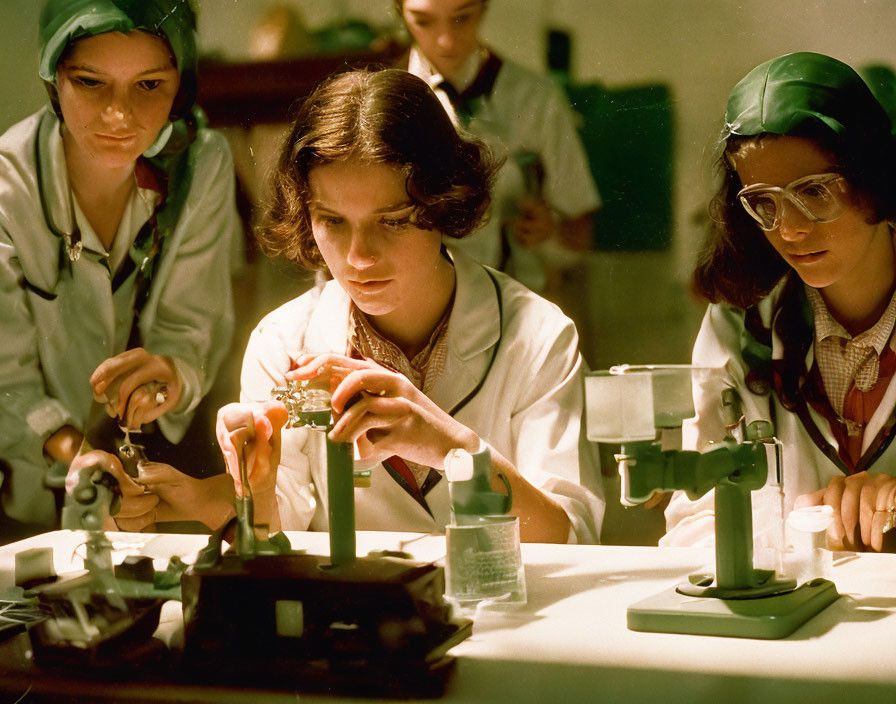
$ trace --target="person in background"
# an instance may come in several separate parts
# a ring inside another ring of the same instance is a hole
[[[896,448],[892,444],[896,422],[896,339],[893,334],[896,317],[896,256],[894,252],[894,219],[896,215],[896,147],[888,114],[855,71],[835,58],[806,52],[785,55],[759,65],[737,84],[728,98],[721,168],[724,181],[711,206],[713,225],[693,276],[694,289],[711,302],[694,347],[693,364],[724,369],[724,385],[734,387],[742,397],[746,420],[771,419],[783,447],[783,485],[785,509],[827,504],[834,512],[827,538],[829,548],[879,551],[886,548],[885,533],[896,521]],[[668,531],[660,545],[692,544],[713,533],[712,493],[695,503],[678,493],[666,509]],[[699,449],[726,436],[720,412],[720,384],[714,381],[697,390],[692,442]]]
[[[462,241],[461,247],[481,263],[504,270],[535,291],[545,290],[552,267],[564,267],[581,256],[574,252],[591,248],[593,212],[600,207],[600,198],[590,172],[585,152],[576,130],[574,112],[559,87],[550,80],[494,53],[480,40],[479,31],[488,0],[394,0],[414,42],[403,68],[425,80],[434,90],[456,124],[485,141],[504,162],[495,183],[489,220],[476,232]]]
[[[355,488],[357,529],[428,532],[442,529],[449,519],[449,495],[443,472],[447,453],[458,448],[474,455],[490,450],[492,489],[505,494],[509,483],[523,541],[596,542],[605,505],[579,479],[601,492],[596,456],[583,431],[583,366],[574,325],[557,308],[507,276],[483,267],[452,244],[475,229],[488,205],[493,165],[485,145],[461,137],[427,84],[403,70],[346,72],[326,80],[304,103],[280,155],[268,225],[259,236],[265,250],[329,272],[334,279],[267,314],[253,332],[243,361],[241,401],[219,411],[218,436],[231,474],[239,481],[239,455],[245,453],[257,520],[275,529],[328,529],[324,434],[302,428],[282,429],[287,417],[282,403],[271,401],[272,390],[290,380],[309,380],[332,390],[332,406],[339,418],[329,437],[357,444],[356,470],[370,469],[370,486]],[[194,516],[216,528],[232,513],[234,485],[194,479]],[[170,493],[164,471],[146,485],[166,502]]]
[[[134,430],[155,421],[170,443],[180,440],[200,399],[207,392],[229,345],[232,325],[230,276],[233,240],[241,229],[235,208],[232,160],[224,139],[202,126],[201,114],[193,107],[196,94],[195,16],[187,0],[49,0],[40,15],[40,72],[52,104],[9,129],[0,140],[0,363],[0,459],[5,467],[2,490],[3,531],[8,538],[16,528],[52,527],[57,512],[53,494],[42,483],[52,462],[68,465],[75,458],[100,403],[123,425]]]

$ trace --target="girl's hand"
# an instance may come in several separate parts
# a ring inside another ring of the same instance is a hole
[[[63,426],[49,437],[45,443],[43,449],[44,453],[50,457],[55,461],[63,462],[69,464],[73,461],[76,456],[83,441],[83,434],[71,426]]]
[[[518,212],[511,222],[511,228],[514,235],[520,243],[526,247],[532,247],[553,237],[557,229],[553,213],[547,204],[542,201],[531,199],[527,199],[520,203]]]
[[[445,456],[452,449],[460,447],[474,453],[479,448],[479,438],[474,432],[448,415],[412,384],[406,377],[368,360],[357,360],[342,355],[325,354],[315,356],[307,355],[296,360],[297,368],[286,374],[288,380],[325,380],[333,389],[331,403],[333,410],[339,417],[329,436],[332,441],[356,442],[360,458],[368,460],[381,461],[393,455],[436,469],[442,469]]]
[[[107,472],[117,480],[121,495],[120,508],[102,527],[106,530],[120,530],[130,532],[137,532],[153,529],[156,521],[156,508],[160,498],[154,494],[150,493],[125,472],[118,457],[100,450],[94,450],[77,457],[73,460],[66,478],[66,492],[70,493],[78,484],[80,471],[95,467]]]
[[[246,496],[248,487],[243,487],[240,472],[240,460],[241,454],[245,459],[248,481],[253,492],[272,493],[276,484],[276,475],[280,457],[282,427],[287,421],[287,411],[282,403],[272,401],[262,403],[250,404],[232,403],[221,408],[217,416],[216,435],[223,454],[228,471],[233,479],[234,489],[238,496]]]
[[[90,378],[95,400],[105,403],[110,416],[119,418],[128,429],[135,430],[175,408],[182,392],[182,387],[171,357],[150,354],[144,348],[134,348],[106,360],[98,366]]]
[[[896,477],[879,473],[862,472],[846,477],[833,477],[826,488],[798,497],[794,503],[795,508],[818,505],[830,505],[833,510],[833,521],[827,533],[828,548],[834,550],[867,550],[878,552],[883,550],[883,528],[889,518],[889,509],[896,505]]]
[[[140,465],[139,482],[160,498],[154,514],[156,522],[177,521],[200,521],[213,530],[219,527],[232,514],[233,502],[233,485],[229,476],[224,474],[202,479],[192,477],[167,464],[151,462],[145,462]]]

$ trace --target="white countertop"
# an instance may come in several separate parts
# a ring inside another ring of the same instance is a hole
[[[669,588],[693,572],[704,571],[714,561],[712,552],[704,549],[523,544],[528,604],[503,611],[481,610],[475,615],[473,636],[450,651],[458,657],[458,666],[445,697],[448,702],[534,701],[717,702],[827,701],[896,702],[896,555],[837,553],[831,577],[844,596],[788,638],[776,641],[634,632],[626,628],[626,606]],[[30,547],[53,545],[57,573],[80,565],[76,555],[84,534],[59,531],[0,548],[0,591],[13,583],[14,553]],[[159,558],[156,568],[163,568],[170,554],[186,555],[205,545],[207,536],[110,534],[114,545]],[[373,549],[398,549],[413,534],[358,533],[358,554]],[[403,546],[418,559],[434,560],[444,555],[444,537],[427,536]],[[327,554],[326,534],[288,533],[294,547]],[[302,695],[300,701],[334,701],[327,698]],[[282,701],[297,701],[291,693]]]

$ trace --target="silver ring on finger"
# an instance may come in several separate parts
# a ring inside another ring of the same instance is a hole
[[[169,399],[169,393],[167,383],[155,381],[143,386],[157,405],[162,405]]]
[[[887,514],[887,520],[884,525],[882,529],[882,533],[887,533],[895,528],[896,528],[896,505],[895,505],[886,510]]]

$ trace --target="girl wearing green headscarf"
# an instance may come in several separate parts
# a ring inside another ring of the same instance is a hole
[[[880,551],[888,546],[883,531],[896,521],[896,450],[892,443],[896,422],[896,336],[896,261],[893,232],[896,215],[896,150],[889,117],[859,76],[848,65],[816,53],[795,53],[760,64],[735,86],[728,100],[723,154],[720,161],[724,181],[711,206],[712,227],[693,277],[694,290],[711,301],[692,354],[695,364],[725,368],[725,385],[736,387],[743,400],[746,420],[771,419],[784,446],[783,485],[786,509],[827,504],[834,514],[827,536],[830,548]],[[666,513],[669,530],[661,544],[686,544],[712,533],[712,495],[693,503],[682,495],[674,497]],[[699,449],[725,436],[717,383],[699,388],[693,443]]]
[[[239,233],[230,153],[222,137],[202,127],[194,103],[196,92],[195,16],[187,0],[48,0],[40,16],[40,74],[47,87],[51,105],[13,127],[0,138],[0,323],[5,335],[0,360],[0,465],[4,465],[1,513],[11,520],[39,526],[51,525],[57,512],[53,495],[43,487],[44,472],[53,461],[69,463],[78,452],[95,397],[131,429],[155,421],[169,442],[180,440],[200,399],[208,390],[229,344],[232,326],[230,264],[233,238]]]

